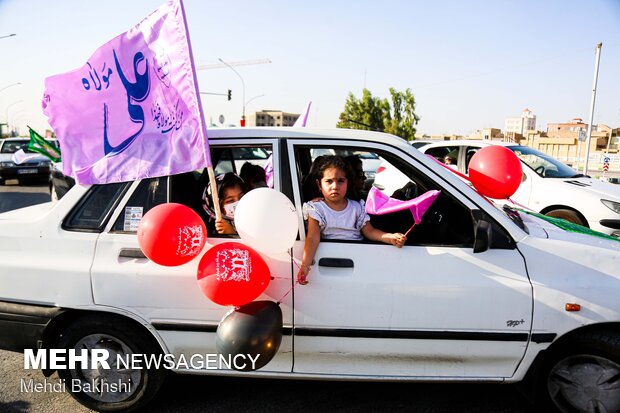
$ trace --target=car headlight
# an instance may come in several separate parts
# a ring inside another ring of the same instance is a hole
[[[37,166],[42,167],[49,167],[50,165],[50,161],[42,161],[40,162],[39,162]]]
[[[607,207],[613,211],[619,214],[620,214],[620,203],[618,202],[611,201],[609,200],[601,199],[601,202]]]
[[[0,167],[14,167],[15,165],[14,163],[9,161],[4,161],[6,162],[0,162]]]

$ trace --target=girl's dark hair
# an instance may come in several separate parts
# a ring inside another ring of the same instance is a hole
[[[246,186],[244,180],[236,174],[232,172],[228,172],[222,176],[221,175],[216,178],[216,182],[218,190],[218,196],[221,202],[223,199],[225,189],[226,190],[234,187],[238,185],[246,193]]]
[[[359,197],[355,189],[354,180],[353,178],[354,174],[350,164],[345,158],[335,155],[328,155],[322,157],[316,168],[315,179],[319,181],[318,187],[320,188],[320,181],[322,180],[325,170],[332,168],[336,168],[344,171],[347,181],[347,190],[346,197],[355,200],[359,200]]]

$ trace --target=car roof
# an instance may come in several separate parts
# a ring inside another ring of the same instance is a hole
[[[445,141],[442,141],[430,143],[419,148],[420,150],[432,147],[453,146],[463,146],[467,145],[476,146],[506,146],[504,147],[513,146],[519,146],[519,144],[514,142],[508,142],[488,140],[449,140]]]
[[[229,128],[216,128],[207,130],[208,139],[224,139],[247,138],[301,138],[299,139],[307,138],[328,137],[332,139],[340,138],[361,141],[387,143],[392,145],[407,146],[408,142],[403,139],[396,136],[380,132],[340,128],[326,129],[299,127],[257,127],[253,128],[243,127],[233,127]]]

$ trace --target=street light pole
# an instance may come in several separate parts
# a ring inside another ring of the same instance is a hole
[[[265,96],[265,94],[260,94],[262,95],[255,96],[250,99],[246,102],[245,101],[245,106],[249,105],[248,104],[254,100],[259,98]]]
[[[602,45],[602,43],[598,43],[596,50],[596,56],[595,71],[593,83],[591,103],[590,114],[590,119],[587,131],[587,134],[585,162],[583,170],[583,174],[587,175],[588,171],[588,167],[590,151],[591,137],[592,132],[594,111],[596,95],[597,83],[599,68],[600,56]]]
[[[9,117],[9,109],[13,106],[23,102],[23,100],[20,100],[16,101],[7,106],[6,111],[6,120],[7,130],[10,130]]]
[[[240,79],[242,83],[242,116],[240,124],[240,126],[245,127],[245,119],[246,121],[245,112],[245,104],[246,106],[245,97],[245,83],[243,78],[231,65],[224,61],[220,58],[218,58],[218,60],[232,70]]]
[[[13,86],[20,85],[21,85],[21,82],[17,82],[12,84],[11,84],[0,89],[0,92],[4,91],[4,90],[9,88]]]

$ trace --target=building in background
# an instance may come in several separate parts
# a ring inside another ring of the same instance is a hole
[[[524,109],[520,117],[515,117],[505,118],[505,125],[504,130],[507,134],[511,132],[525,136],[528,131],[532,130],[536,130],[536,116],[528,109]]]
[[[485,128],[483,129],[475,130],[474,132],[466,137],[466,139],[485,140],[495,140],[502,141],[504,137],[500,129],[496,128]]]
[[[299,118],[300,114],[291,113],[275,110],[261,110],[248,115],[247,126],[293,126],[296,120]]]

